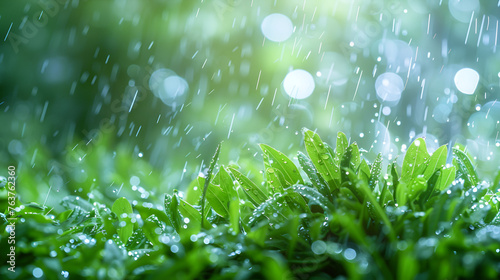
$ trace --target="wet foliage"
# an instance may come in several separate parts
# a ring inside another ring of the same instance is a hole
[[[68,194],[60,201],[61,207],[54,210],[40,204],[17,200],[15,211],[0,214],[2,243],[12,230],[7,219],[17,217],[15,229],[18,261],[15,273],[6,275],[11,278],[26,279],[34,277],[49,279],[167,279],[326,279],[342,277],[353,279],[456,279],[464,278],[489,279],[498,278],[500,273],[500,221],[499,206],[500,186],[498,180],[487,182],[479,179],[470,156],[462,146],[450,147],[442,146],[429,155],[424,138],[418,138],[408,147],[401,165],[395,161],[384,161],[381,155],[369,162],[365,159],[365,151],[339,132],[335,147],[323,142],[317,132],[303,129],[305,151],[290,157],[262,143],[263,166],[255,166],[254,171],[263,168],[262,174],[243,169],[235,164],[225,165],[218,161],[219,152],[224,151],[224,144],[219,146],[208,168],[184,190],[165,193],[161,204],[141,193],[142,200],[122,197],[111,202],[95,188],[88,198]],[[0,207],[7,208],[8,182],[1,182]],[[6,255],[0,257],[2,271],[6,265]]]

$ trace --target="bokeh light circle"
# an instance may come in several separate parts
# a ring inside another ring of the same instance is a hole
[[[149,86],[155,96],[161,99],[164,104],[171,106],[175,106],[180,104],[184,102],[186,98],[187,94],[189,90],[189,86],[186,80],[178,75],[173,71],[169,69],[162,68],[155,71],[151,76],[149,82]]]
[[[261,29],[263,34],[268,40],[276,42],[282,42],[290,38],[293,32],[293,24],[291,20],[286,16],[278,13],[274,13],[269,15],[262,20]]]
[[[449,10],[452,16],[457,20],[464,23],[468,23],[470,21],[472,14],[473,11],[477,12],[479,11],[480,5],[479,0],[450,0],[448,4]]]
[[[468,124],[468,129],[472,136],[477,137],[489,137],[493,132],[495,128],[495,123],[492,117],[487,117],[487,112],[477,112],[473,114],[469,117]]]
[[[382,74],[376,79],[375,84],[375,88],[377,95],[378,99],[382,102],[386,102],[390,106],[396,105],[399,101],[401,97],[402,93],[404,89],[404,83],[402,79],[398,74],[387,72]]]
[[[459,70],[456,74],[454,78],[454,82],[456,86],[459,91],[465,94],[471,95],[474,94],[478,84],[480,76],[479,75],[474,69],[468,68],[464,68]]]
[[[310,73],[306,71],[301,69],[297,69],[292,71],[287,74],[283,81],[283,87],[287,95],[293,98],[298,99],[304,99],[310,96],[313,92],[315,88],[315,83],[313,77]]]

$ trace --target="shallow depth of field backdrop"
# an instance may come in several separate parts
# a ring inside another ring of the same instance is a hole
[[[293,154],[303,147],[301,127],[317,130],[327,142],[334,143],[337,132],[341,131],[367,151],[364,156],[370,161],[380,152],[387,161],[404,152],[414,139],[424,136],[431,152],[441,145],[459,143],[467,146],[482,178],[492,178],[498,170],[500,159],[500,51],[497,47],[499,33],[500,3],[494,0],[429,0],[411,1],[367,0],[298,1],[272,0],[148,0],[45,0],[33,1],[0,1],[0,175],[7,176],[7,166],[17,167],[17,195],[24,202],[36,202],[58,211],[62,197],[73,195],[111,203],[123,195],[134,204],[161,202],[163,193],[183,189],[206,168],[217,144],[224,140],[221,161],[235,163],[258,175],[262,155],[257,143],[266,143],[287,154]]]

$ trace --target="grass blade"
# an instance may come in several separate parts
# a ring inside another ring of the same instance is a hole
[[[218,186],[210,183],[208,187],[207,188],[206,199],[210,204],[215,212],[221,216],[227,219],[229,218],[229,200],[230,202],[228,195]],[[203,222],[202,225],[203,227]]]
[[[211,177],[220,153],[221,143],[223,142],[219,143],[217,147],[211,162],[206,176],[202,195],[200,204],[201,206],[201,213],[202,217],[204,217],[205,199],[205,198],[210,181]],[[201,221],[201,225],[202,229],[204,227],[203,222],[203,218]]]
[[[436,150],[431,156],[427,164],[427,166],[424,172],[424,176],[426,180],[429,180],[434,173],[438,170],[445,166],[448,152],[448,150],[446,146],[442,146]]]
[[[478,177],[476,172],[470,159],[464,152],[457,148],[453,148],[453,153],[454,157],[453,162],[457,168],[458,176],[465,180],[465,185],[469,188],[478,184]]]
[[[262,149],[264,157],[265,162],[272,168],[280,170],[283,175],[284,179],[286,183],[286,186],[290,186],[296,184],[303,184],[303,181],[298,169],[292,161],[284,154],[265,144],[260,144],[260,148]]]
[[[173,226],[177,233],[179,233],[180,232],[181,224],[180,214],[178,210],[178,203],[177,192],[178,191],[174,190],[174,194],[171,196],[167,194],[165,196],[165,211],[168,218],[172,226]]]
[[[340,162],[345,152],[349,145],[348,140],[345,134],[341,132],[340,131],[337,135],[336,149],[335,152],[336,156]]]
[[[117,231],[121,241],[126,244],[129,238],[132,234],[134,225],[131,223],[129,215],[133,213],[132,207],[128,200],[124,197],[122,197],[117,199],[114,203],[112,207],[112,211],[117,215],[120,225]]]
[[[438,178],[436,185],[436,190],[441,191],[445,190],[446,188],[450,186],[455,179],[456,175],[456,167],[454,166],[450,166],[452,167],[442,169],[441,172],[440,176]]]
[[[268,198],[267,194],[252,181],[236,169],[229,167],[228,169],[242,187],[249,200],[254,206],[258,206],[262,203],[268,199]]]
[[[321,176],[317,171],[313,163],[304,153],[300,152],[298,152],[298,160],[300,165],[311,181],[311,182],[315,188],[317,188],[320,193],[325,196],[330,197],[330,192],[327,184]]]
[[[424,139],[418,138],[412,143],[408,149],[404,158],[403,164],[402,168],[401,181],[408,183],[419,174],[419,170],[424,167],[425,162],[428,160],[429,156]]]
[[[382,155],[380,152],[377,157],[373,163],[370,172],[369,185],[372,190],[374,190],[378,183],[382,168]]]
[[[307,129],[303,129],[304,139],[305,144],[307,152],[314,165],[323,178],[328,184],[330,188],[330,191],[338,190],[340,183],[341,175],[340,177],[339,166],[335,162],[330,152],[317,133]]]

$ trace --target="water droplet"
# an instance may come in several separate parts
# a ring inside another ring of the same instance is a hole
[[[344,257],[348,260],[353,260],[355,259],[357,254],[355,250],[351,248],[349,248],[344,251]]]
[[[42,269],[37,267],[33,269],[32,273],[35,278],[41,278],[43,275],[44,274]]]
[[[318,240],[314,242],[313,243],[311,246],[311,251],[312,249],[313,253],[318,255],[323,254],[326,252],[327,247],[325,242],[320,240]]]

